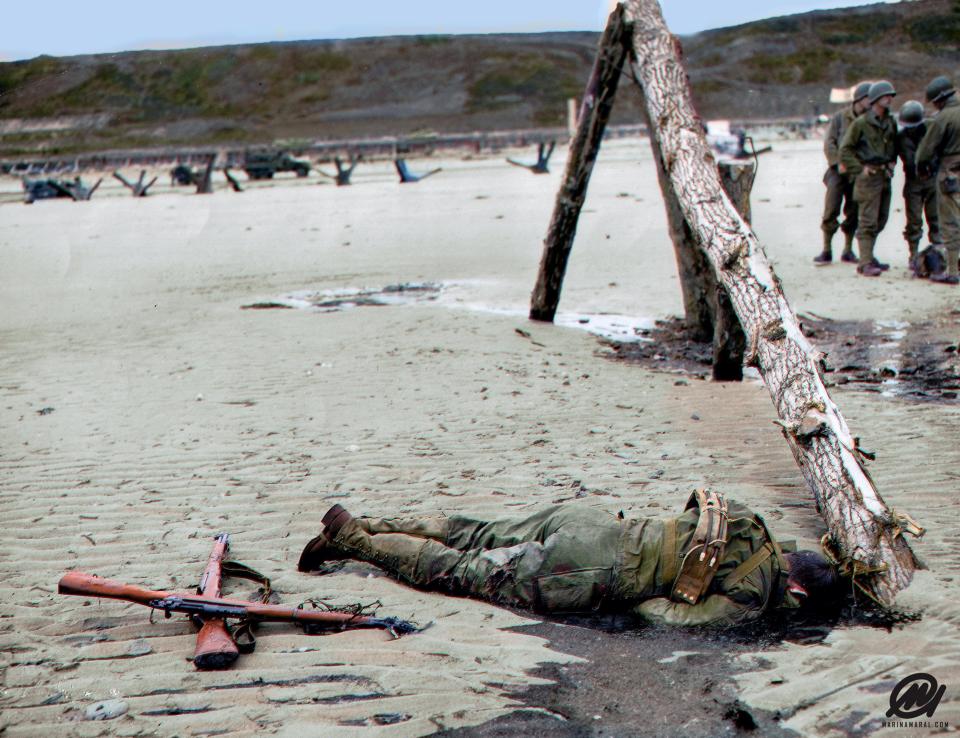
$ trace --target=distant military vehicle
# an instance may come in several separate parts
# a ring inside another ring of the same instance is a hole
[[[297,159],[282,151],[268,150],[266,151],[248,151],[245,156],[244,169],[250,179],[270,179],[278,172],[294,171],[298,177],[307,177],[312,167],[309,162]]]

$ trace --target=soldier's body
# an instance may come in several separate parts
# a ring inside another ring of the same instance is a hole
[[[854,177],[854,197],[859,207],[857,237],[859,253],[858,273],[864,276],[878,276],[889,267],[875,259],[874,250],[877,237],[887,223],[891,196],[891,181],[896,161],[896,143],[897,125],[889,110],[896,92],[890,82],[880,81],[872,85],[868,97],[871,109],[855,120],[845,134],[840,147],[840,160],[849,175]]]
[[[746,621],[774,608],[796,608],[807,594],[823,584],[824,571],[831,587],[835,582],[834,570],[814,552],[784,553],[760,518],[743,506],[711,494],[710,503],[694,495],[685,513],[670,519],[625,518],[586,506],[555,506],[521,519],[486,521],[463,516],[411,518],[355,518],[337,505],[325,515],[325,531],[306,546],[297,568],[310,571],[324,561],[347,557],[371,562],[414,585],[546,612],[590,612],[600,610],[630,613],[649,621],[675,625],[730,625]],[[723,522],[722,534],[703,532]]]
[[[943,274],[930,276],[931,280],[956,285],[960,280],[958,261],[960,254],[960,102],[956,100],[955,88],[946,77],[939,77],[930,82],[926,92],[927,99],[940,111],[929,123],[927,131],[916,152],[916,163],[919,171],[936,173],[939,225],[947,259],[947,269]]]
[[[857,259],[851,247],[857,229],[858,207],[853,195],[853,179],[847,175],[839,160],[839,146],[850,125],[866,110],[870,83],[860,83],[855,89],[851,106],[839,111],[832,117],[824,139],[824,152],[828,166],[823,178],[826,189],[821,227],[823,238],[822,252],[813,260],[819,265],[832,263],[832,240],[838,229],[843,232],[845,240],[841,261],[855,263]],[[842,225],[839,220],[842,212],[844,219]]]
[[[903,166],[904,178],[903,196],[905,208],[906,224],[903,235],[907,243],[910,268],[916,272],[916,261],[919,251],[919,243],[923,234],[923,220],[926,215],[928,238],[931,244],[940,243],[936,180],[929,172],[919,173],[916,166],[915,157],[917,148],[927,129],[922,104],[916,101],[907,101],[902,107],[898,118],[897,151]]]

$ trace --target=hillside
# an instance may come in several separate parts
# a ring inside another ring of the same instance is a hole
[[[598,33],[565,33],[395,37],[332,41],[310,41],[36,59],[0,64],[0,157],[24,153],[59,153],[108,148],[396,135],[428,130],[451,132],[563,125],[566,98],[580,94],[592,64]],[[766,118],[807,116],[829,110],[828,90],[867,78],[889,77],[901,91],[901,99],[920,96],[931,75],[946,73],[960,78],[960,0],[918,0],[783,17],[700,33],[682,39],[698,108],[703,117]],[[639,120],[639,96],[625,84],[615,109],[614,123]]]

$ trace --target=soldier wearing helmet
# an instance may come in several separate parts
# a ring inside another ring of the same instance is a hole
[[[856,85],[851,106],[837,112],[831,119],[824,142],[824,150],[828,165],[823,181],[827,188],[821,225],[823,236],[823,250],[814,260],[817,266],[832,263],[832,239],[837,230],[843,230],[845,242],[840,261],[854,263],[858,260],[851,247],[857,227],[857,206],[853,196],[853,180],[846,175],[839,163],[839,144],[851,123],[868,108],[869,81]],[[843,224],[838,223],[842,211],[844,218]]]
[[[944,273],[931,275],[931,280],[954,285],[960,283],[960,270],[957,265],[960,254],[960,103],[956,100],[955,88],[948,78],[940,76],[931,81],[926,90],[926,99],[937,108],[938,113],[930,122],[916,153],[916,165],[920,172],[936,172],[939,222],[947,257],[947,268]]]
[[[915,159],[916,151],[927,130],[923,106],[919,101],[910,100],[904,103],[899,112],[899,130],[897,136],[897,152],[902,162],[905,178],[902,194],[904,199],[906,219],[906,226],[903,234],[908,246],[910,268],[916,273],[920,239],[923,233],[923,218],[926,213],[929,240],[932,244],[940,243],[939,224],[937,212],[936,180],[928,173],[920,174],[917,170]]]
[[[870,110],[855,120],[845,134],[840,147],[840,161],[845,167],[849,175],[854,177],[854,196],[859,208],[857,236],[859,251],[858,275],[877,277],[890,266],[882,263],[873,256],[876,238],[885,226],[888,219],[891,195],[891,179],[896,161],[896,143],[897,125],[889,110],[896,92],[890,81],[882,80],[870,86],[868,98]]]

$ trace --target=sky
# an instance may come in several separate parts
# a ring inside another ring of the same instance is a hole
[[[479,4],[454,0],[369,0],[349,2],[342,0],[233,0],[122,0],[3,0],[0,16],[0,61],[27,59],[43,54],[57,56],[145,49],[183,48],[227,44],[390,35],[602,30],[611,0],[485,0]],[[862,0],[732,0],[661,0],[667,24],[674,33],[685,34],[770,17],[814,10],[867,4]]]

